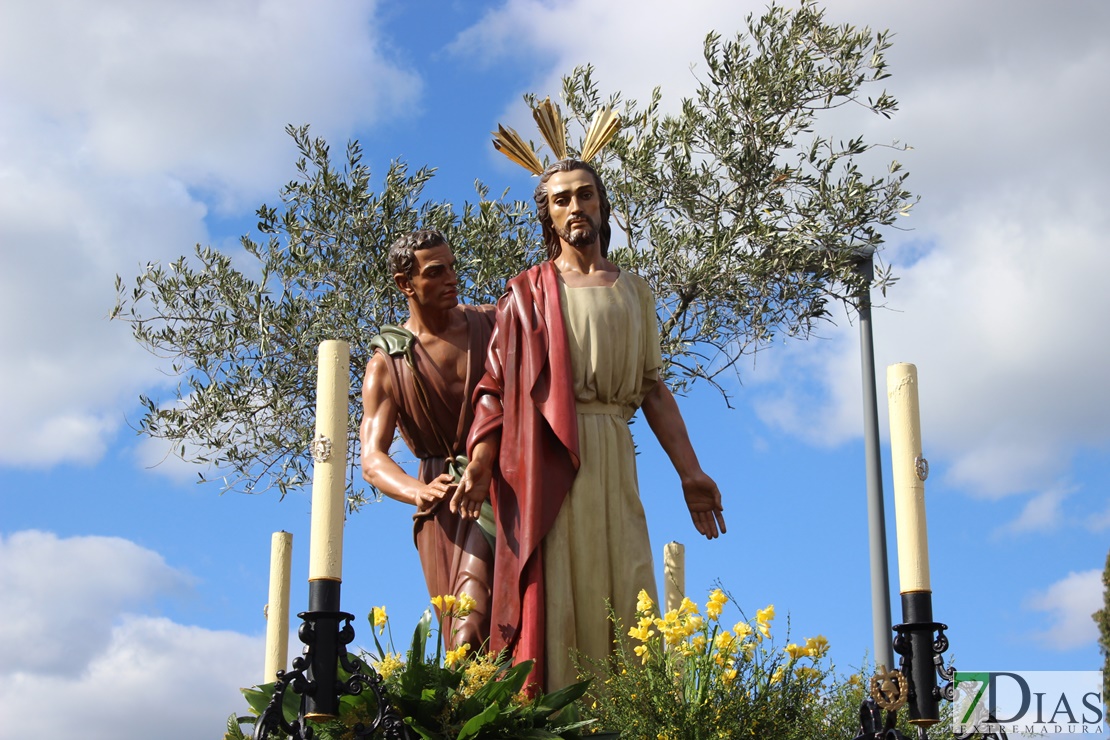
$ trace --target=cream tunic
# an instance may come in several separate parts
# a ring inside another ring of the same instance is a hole
[[[578,406],[578,427],[581,468],[549,534],[544,539],[544,567],[546,610],[547,690],[555,690],[577,681],[572,649],[599,660],[612,651],[613,625],[608,621],[606,602],[611,603],[625,631],[634,624],[637,593],[645,588],[656,601],[653,563],[645,515],[639,496],[633,442],[627,422],[655,381],[661,362],[654,298],[644,279],[623,270],[612,287],[569,287],[559,284],[571,358],[574,391]]]

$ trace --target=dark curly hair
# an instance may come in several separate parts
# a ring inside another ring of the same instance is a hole
[[[558,257],[561,251],[561,244],[549,212],[547,183],[555,173],[585,170],[591,174],[596,185],[600,202],[600,212],[601,220],[599,234],[602,257],[607,257],[611,234],[610,218],[611,212],[611,204],[604,185],[595,169],[586,162],[573,159],[563,159],[549,166],[540,176],[540,180],[534,192],[537,214],[541,224],[544,242],[548,252],[548,259],[552,260]]]
[[[411,278],[416,261],[414,252],[442,245],[450,246],[444,236],[438,231],[431,229],[421,229],[401,237],[395,241],[389,250],[389,263],[392,274],[403,274]]]

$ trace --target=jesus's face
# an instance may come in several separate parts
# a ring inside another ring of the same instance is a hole
[[[550,177],[547,184],[549,213],[554,231],[566,245],[580,249],[585,248],[598,241],[601,222],[599,193],[593,175],[588,171],[580,169],[567,172],[557,172]]]

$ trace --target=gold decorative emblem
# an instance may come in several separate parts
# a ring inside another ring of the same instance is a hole
[[[533,108],[533,116],[544,139],[550,148],[553,155],[560,161],[567,158],[566,137],[563,118],[557,105],[552,103],[549,97]],[[536,175],[541,175],[545,168],[530,144],[526,143],[514,129],[498,124],[498,132],[493,132],[493,143],[496,149],[513,161]],[[584,162],[590,162],[621,128],[621,118],[610,106],[596,111],[582,148],[580,159]]]
[[[325,463],[330,457],[332,449],[332,441],[326,436],[322,434],[317,434],[316,438],[313,440],[311,449],[313,458],[316,463]]]
[[[884,671],[885,666],[879,666],[879,671],[870,679],[870,694],[879,707],[887,711],[896,711],[906,704],[908,697],[908,686],[905,676],[898,670]]]

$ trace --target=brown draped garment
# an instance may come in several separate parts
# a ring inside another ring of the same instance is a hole
[[[412,368],[404,354],[384,354],[388,362],[392,397],[398,408],[398,429],[405,443],[420,460],[417,478],[426,484],[447,470],[447,461],[465,453],[467,435],[474,417],[471,395],[483,373],[484,360],[493,325],[492,307],[461,306],[468,323],[468,356],[464,395],[452,396],[440,369],[417,340],[412,343]],[[493,551],[490,543],[476,522],[464,520],[450,511],[448,498],[432,510],[414,514],[414,537],[430,596],[469,594],[477,604],[470,615],[461,620],[445,620],[443,637],[449,649],[466,642],[477,650],[489,636],[490,596],[493,579]],[[420,383],[412,374],[419,373]]]

